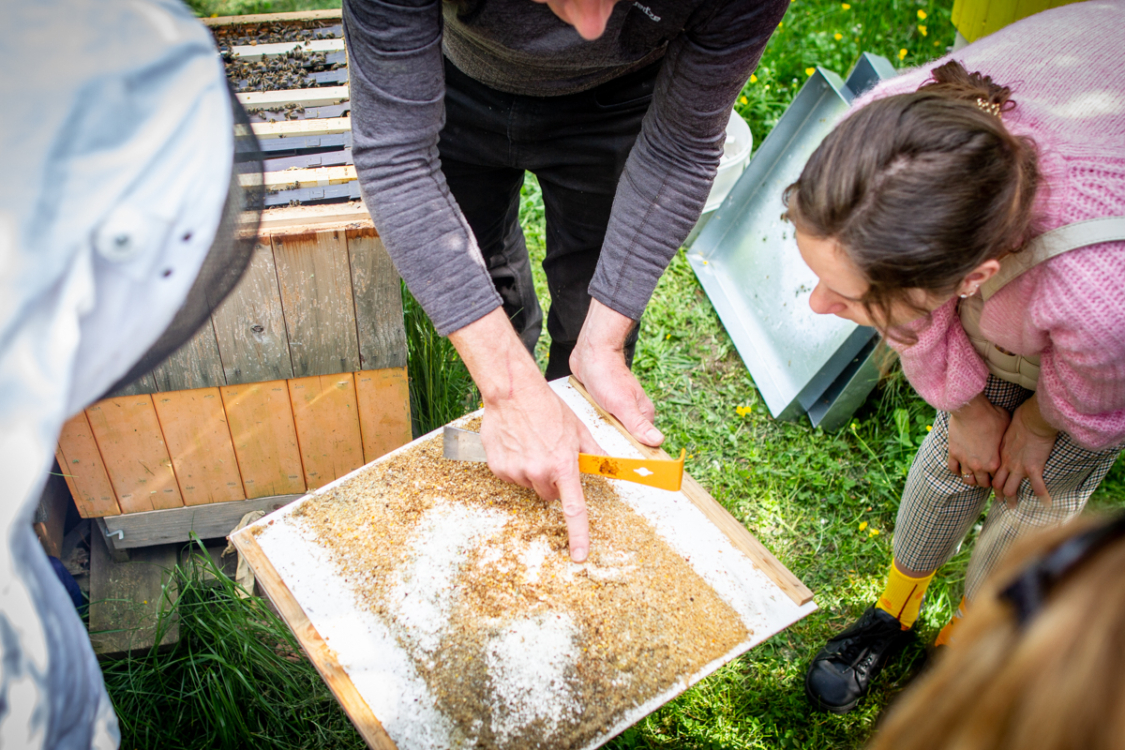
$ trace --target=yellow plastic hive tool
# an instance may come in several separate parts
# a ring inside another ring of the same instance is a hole
[[[665,490],[676,491],[682,489],[683,467],[686,451],[682,450],[679,459],[640,459],[604,456],[579,453],[579,470],[583,473],[603,476],[609,478],[632,482]],[[443,429],[443,456],[449,460],[486,461],[482,442],[478,433],[447,426]]]
[[[650,459],[639,459],[603,456],[579,453],[579,469],[581,473],[600,475],[609,478],[622,480],[672,491],[679,491],[682,483],[683,468],[686,451],[682,450],[679,458],[674,460]]]

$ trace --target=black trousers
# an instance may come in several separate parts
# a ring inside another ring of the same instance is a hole
[[[505,310],[526,347],[533,352],[541,331],[543,316],[534,291],[529,257],[519,221],[520,191],[526,170],[536,175],[542,189],[546,222],[546,254],[543,265],[552,299],[546,322],[551,342],[547,379],[569,375],[569,356],[576,343],[590,303],[588,291],[599,257],[619,179],[651,101],[660,62],[585,92],[557,97],[520,96],[497,91],[463,74],[446,59],[446,121],[439,143],[442,171],[475,236]],[[637,334],[636,326],[626,341],[626,362],[631,365]]]

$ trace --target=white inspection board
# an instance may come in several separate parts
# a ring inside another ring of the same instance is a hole
[[[412,595],[405,640],[402,620],[388,623],[360,604],[340,568],[307,527],[300,509],[316,496],[333,490],[363,472],[362,468],[250,526],[232,537],[366,740],[373,746],[410,750],[474,746],[473,737],[444,713],[419,669],[418,655],[442,639],[448,602],[426,593],[426,583]],[[775,582],[781,564],[751,560],[683,491],[671,492],[608,479],[623,504],[640,516],[741,619],[749,634],[729,651],[654,692],[648,699],[619,713],[614,721],[585,740],[582,748],[596,748],[723,665],[817,609],[810,596],[800,605]],[[565,618],[545,620],[541,613],[505,623],[505,638],[487,646],[492,681],[514,683],[502,694],[511,705],[491,706],[491,739],[498,743],[533,724],[543,747],[552,747],[551,732],[564,724],[572,702],[560,677],[573,650]],[[402,570],[427,570],[428,580],[452,581],[473,545],[487,545],[491,534],[503,534],[503,521],[448,508],[419,524],[417,543],[403,546]],[[640,451],[613,425],[604,420],[578,389],[561,379],[550,384],[611,456],[641,457]],[[437,431],[372,463],[384,462],[441,432]],[[533,672],[512,672],[519,659],[535,661]],[[466,424],[479,412],[453,423]]]

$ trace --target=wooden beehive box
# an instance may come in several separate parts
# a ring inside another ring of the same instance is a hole
[[[97,518],[115,550],[188,539],[192,531],[203,537],[227,535],[244,513],[258,509],[270,510],[342,476],[411,440],[406,354],[399,279],[359,198],[351,161],[346,72],[338,11],[209,19],[222,49],[239,49],[235,42],[265,40],[249,46],[285,57],[271,37],[313,41],[330,50],[307,66],[312,70],[298,89],[240,93],[261,143],[269,193],[253,258],[241,282],[194,338],[153,371],[125,389],[75,415],[62,429],[57,456],[81,516]]]

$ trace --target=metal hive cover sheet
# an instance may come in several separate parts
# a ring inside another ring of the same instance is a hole
[[[247,528],[254,539],[371,712],[397,748],[595,748],[725,664],[816,609],[812,601],[799,606],[683,494],[597,477],[584,478],[593,543],[587,564],[570,563],[560,504],[540,502],[530,491],[498,482],[482,464],[442,460],[440,430],[397,450]],[[611,455],[640,457],[638,450],[562,379],[551,384]],[[480,412],[452,423],[474,428]]]
[[[802,410],[797,398],[821,373],[820,381],[831,382],[837,373],[821,372],[858,326],[834,316],[817,315],[809,308],[808,299],[818,280],[798,255],[793,225],[783,220],[782,192],[798,178],[808,158],[850,105],[851,94],[836,74],[818,68],[775,126],[720,209],[716,212],[688,252],[689,261],[735,344],[773,416],[794,419]],[[808,402],[821,394],[804,394]]]

